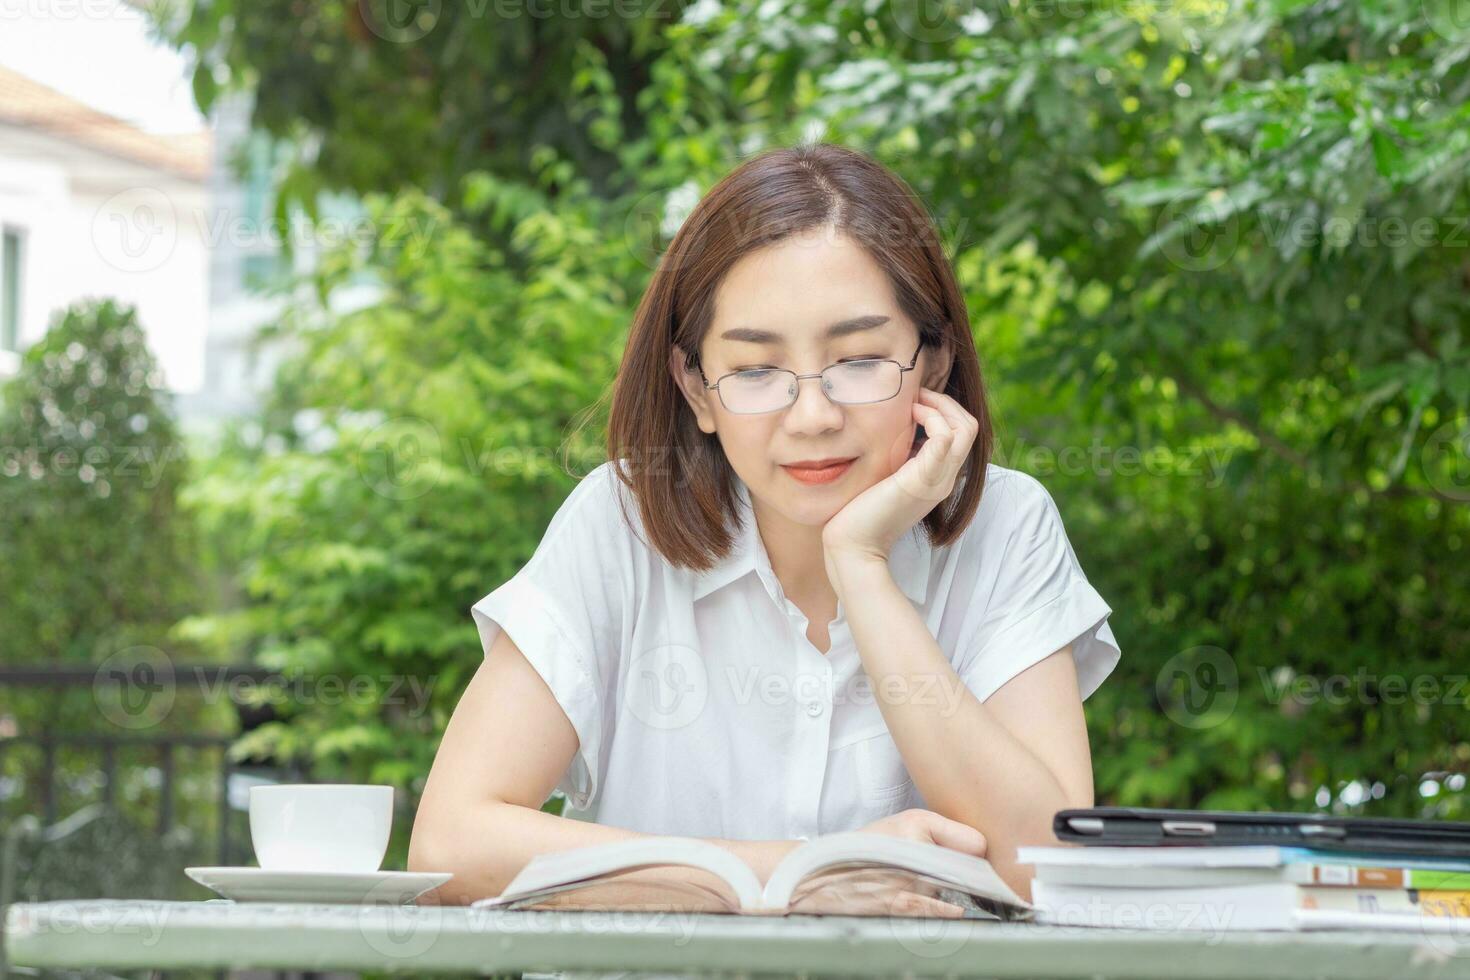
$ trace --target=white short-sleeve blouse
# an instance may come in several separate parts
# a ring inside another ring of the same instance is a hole
[[[806,616],[785,597],[758,532],[747,486],[736,477],[741,526],[728,559],[703,574],[673,567],[649,547],[633,496],[606,462],[582,479],[556,513],[532,557],[519,572],[471,607],[485,653],[503,628],[544,680],[578,734],[579,750],[557,786],[572,807],[600,823],[648,833],[739,839],[786,839],[854,829],[910,806],[924,806],[886,726],[839,603],[825,656],[808,641]],[[948,546],[932,549],[918,524],[894,546],[889,561],[896,583],[915,605],[964,684],[982,702],[1026,668],[1071,643],[1082,698],[1091,695],[1119,661],[1120,649],[1106,620],[1112,611],[1084,576],[1049,493],[1030,475],[991,464],[979,510],[962,535]],[[936,687],[936,711],[947,696],[942,685]]]

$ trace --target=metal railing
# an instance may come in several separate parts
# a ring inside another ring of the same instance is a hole
[[[129,817],[161,845],[176,829],[192,830],[194,839],[204,839],[199,826],[179,828],[180,816],[202,826],[214,825],[213,858],[218,865],[241,863],[251,854],[248,842],[232,834],[232,782],[238,775],[271,781],[308,781],[305,765],[236,764],[229,750],[242,733],[139,732],[122,730],[103,722],[94,731],[60,731],[53,720],[59,712],[48,712],[32,730],[0,735],[0,778],[16,772],[10,785],[22,791],[0,799],[0,811],[4,816],[6,846],[0,856],[0,916],[7,901],[15,898],[20,882],[17,847],[35,848],[73,836],[69,828],[93,825],[102,814],[121,811],[120,776],[141,766],[158,771],[151,807],[128,800]],[[37,690],[54,694],[57,705],[85,689],[94,689],[109,667],[46,664],[0,667],[0,720],[17,691]],[[260,685],[281,680],[273,671],[247,666],[168,665],[148,678],[155,689],[186,696],[189,688],[218,691],[242,677]],[[63,814],[63,795],[58,784],[65,766],[75,772],[81,757],[81,768],[100,776],[92,799],[79,800]],[[178,806],[181,770],[193,777],[209,771],[213,784],[208,806],[201,808],[201,796],[187,797],[187,809]],[[184,752],[203,754],[204,759],[179,760]],[[0,954],[0,976],[6,971]]]
[[[240,768],[231,761],[228,750],[239,734],[136,733],[121,731],[89,732],[56,732],[45,726],[38,732],[0,736],[0,776],[7,772],[6,758],[18,750],[31,749],[31,755],[39,754],[40,768],[22,783],[39,782],[39,800],[34,808],[26,808],[49,826],[59,820],[57,784],[59,751],[81,749],[94,751],[101,774],[101,803],[116,804],[119,750],[140,751],[154,758],[161,777],[153,823],[158,835],[165,835],[175,824],[176,757],[179,749],[205,750],[215,755],[216,856],[220,865],[229,864],[234,855],[231,838],[229,789],[232,775]],[[0,667],[0,706],[7,691],[22,688],[50,688],[59,694],[95,686],[99,668],[67,665],[32,665],[20,667]],[[165,688],[183,676],[217,690],[239,678],[267,684],[280,678],[272,672],[255,666],[182,665],[156,677],[153,682]],[[298,782],[308,778],[304,765],[249,767],[250,772],[271,773]]]

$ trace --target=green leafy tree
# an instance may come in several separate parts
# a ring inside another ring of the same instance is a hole
[[[311,214],[322,190],[364,192],[419,188],[452,205],[464,186],[463,177],[477,170],[518,175],[532,169],[536,146],[551,145],[587,180],[623,181],[613,149],[621,131],[641,132],[645,110],[636,107],[666,29],[677,21],[685,0],[634,0],[612,4],[564,5],[384,0],[306,5],[285,0],[190,0],[161,5],[154,11],[160,33],[196,56],[193,86],[198,105],[207,110],[224,90],[244,88],[255,94],[252,126],[286,141],[296,150],[280,189],[278,217],[284,222],[289,204],[303,205]],[[622,109],[619,119],[588,124],[587,117],[612,101]]]
[[[196,659],[196,650],[171,632],[178,619],[204,599],[197,585],[194,533],[176,503],[189,466],[161,375],[133,307],[106,298],[78,302],[56,315],[46,335],[26,351],[18,374],[0,392],[0,664],[98,668],[97,682],[56,688],[6,687],[0,709],[8,735],[0,755],[1,774],[19,786],[0,801],[0,819],[43,813],[44,755],[34,739],[42,734],[108,736],[140,740],[170,732],[228,732],[234,720],[231,702],[166,685],[167,669]],[[181,882],[183,865],[211,856],[217,772],[213,755],[181,748],[172,758],[175,783],[171,803],[177,824],[167,843],[192,850],[172,868]],[[108,788],[124,819],[151,829],[160,811],[160,749],[139,743],[114,747],[118,783]],[[101,799],[104,785],[102,752],[94,746],[57,746],[52,803],[60,818]],[[153,672],[142,679],[158,689],[127,688],[139,665]],[[123,854],[119,866],[137,865],[140,855]]]
[[[1470,636],[1469,37],[1449,3],[1388,0],[1367,5],[1302,0],[1189,0],[1171,5],[964,2],[944,6],[750,0],[691,6],[628,61],[546,24],[545,62],[579,66],[556,84],[570,86],[577,109],[548,116],[557,126],[523,130],[522,161],[510,163],[477,143],[458,184],[421,178],[421,166],[345,176],[341,159],[315,170],[324,184],[396,189],[398,172],[444,201],[444,224],[459,231],[452,255],[478,255],[473,273],[445,274],[441,255],[380,251],[371,266],[396,285],[388,301],[325,328],[281,383],[288,400],[428,419],[442,433],[473,432],[520,445],[560,445],[545,426],[591,403],[608,378],[628,315],[678,213],[746,154],[813,135],[862,147],[900,172],[929,203],[967,288],[978,343],[1000,415],[1000,462],[1036,473],[1057,497],[1082,563],[1115,610],[1115,629],[1126,651],[1120,668],[1088,703],[1099,798],[1105,802],[1461,815],[1470,763],[1462,653]],[[419,608],[438,608],[445,631],[444,662],[460,665],[447,693],[478,656],[464,601],[502,579],[528,556],[564,482],[518,485],[526,493],[519,529],[485,523],[471,550],[496,549],[497,563],[426,570]],[[425,59],[423,94],[393,103],[404,73],[376,87],[364,72],[350,78],[396,105],[424,105],[457,90],[440,65],[457,63],[434,32],[406,46],[369,38],[356,56],[375,71],[395,59]],[[324,465],[339,475],[357,467],[280,434],[294,455],[240,472],[231,493],[293,493]],[[298,600],[284,588],[256,593],[270,626],[248,634],[275,642],[281,623],[375,622],[404,594],[340,595],[335,620],[293,616]],[[200,64],[284,65],[293,46],[269,40],[270,8],[230,5],[232,38],[260,38],[258,48],[232,42]],[[305,95],[273,101],[280,132],[299,125],[349,147],[371,124],[302,108],[336,85],[302,79]],[[437,371],[478,371],[486,388],[456,402],[453,426],[423,403],[443,382],[404,367],[449,357]],[[305,543],[331,523],[311,499],[268,497],[253,507],[267,529],[293,528]],[[470,19],[452,36],[489,74],[473,82],[489,92],[518,82],[523,66],[482,59],[501,39]],[[465,292],[516,338],[502,349],[440,315]],[[422,113],[420,135],[433,148],[457,130],[445,114]],[[541,324],[573,321],[586,330],[570,348]],[[390,539],[351,510],[334,527]],[[324,662],[356,654],[339,640],[312,648]],[[464,484],[464,502],[500,502],[482,484]],[[433,662],[421,649],[401,663]]]
[[[188,492],[187,502],[223,561],[235,563],[248,597],[244,608],[187,620],[183,633],[226,650],[247,647],[258,662],[281,671],[301,696],[279,706],[284,719],[253,731],[239,749],[308,759],[317,773],[409,785],[426,775],[438,733],[478,661],[479,644],[469,606],[518,568],[576,479],[596,465],[597,444],[583,438],[561,445],[587,408],[596,404],[617,355],[615,339],[627,298],[616,285],[626,277],[627,253],[604,240],[589,202],[574,209],[484,175],[472,175],[465,199],[473,217],[506,224],[514,252],[501,252],[454,220],[443,206],[416,191],[366,202],[377,237],[365,252],[347,245],[328,254],[316,278],[324,296],[371,270],[380,290],[375,300],[343,316],[312,305],[294,309],[277,331],[297,345],[259,430],[238,433]]]
[[[157,366],[133,309],[106,299],[77,304],[56,317],[45,337],[27,350],[20,370],[0,394],[0,596],[5,627],[0,633],[0,663],[97,662],[125,646],[163,643],[165,632],[195,601],[187,559],[191,549],[187,529],[177,517],[176,494],[185,477],[187,462]]]

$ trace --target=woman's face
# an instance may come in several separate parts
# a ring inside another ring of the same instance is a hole
[[[868,357],[890,358],[907,367],[919,345],[919,329],[899,309],[887,276],[863,246],[829,229],[813,229],[742,257],[730,270],[716,292],[714,320],[699,350],[705,377],[712,385],[729,372],[753,368],[785,368],[800,374],[814,374],[839,361]],[[912,411],[921,384],[942,391],[944,378],[933,376],[939,366],[932,350],[924,347],[893,398],[864,404],[838,404],[826,397],[819,377],[800,380],[796,400],[785,409],[756,414],[728,412],[717,391],[703,389],[698,371],[684,372],[682,354],[676,350],[670,365],[703,431],[717,435],[729,462],[757,499],[798,524],[822,526],[856,495],[892,474],[910,457],[917,428]],[[834,458],[853,459],[847,469],[829,483],[798,480],[783,464]],[[850,324],[832,334],[833,325]]]

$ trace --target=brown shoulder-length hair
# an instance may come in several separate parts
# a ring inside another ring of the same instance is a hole
[[[739,527],[729,527],[736,508],[734,473],[715,434],[703,433],[669,370],[672,345],[686,352],[685,368],[695,371],[701,342],[712,324],[716,289],[732,266],[746,254],[812,228],[830,228],[860,243],[886,272],[902,310],[918,327],[922,344],[933,352],[946,345],[953,355],[945,391],[979,421],[980,430],[951,495],[922,520],[932,545],[943,546],[957,538],[977,511],[993,446],[992,424],[964,298],[931,219],[915,193],[898,175],[861,152],[825,142],[768,150],[742,163],[707,192],[681,225],[661,259],[638,306],[612,392],[606,450],[618,480],[632,491],[652,546],[672,565],[704,572],[727,556]]]

